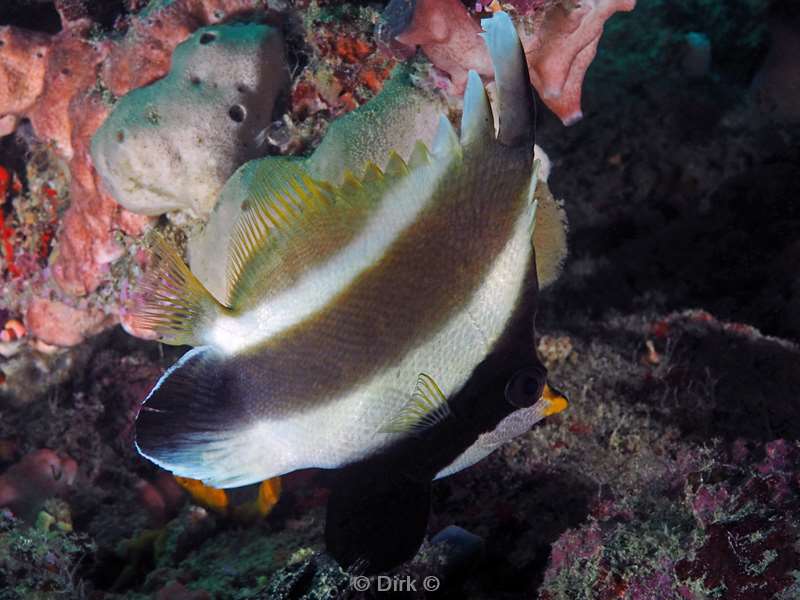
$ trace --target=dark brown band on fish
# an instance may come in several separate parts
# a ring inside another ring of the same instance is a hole
[[[317,408],[321,402],[334,400],[399,361],[432,336],[469,303],[500,254],[513,235],[517,223],[529,209],[525,182],[530,180],[530,163],[522,161],[519,155],[493,150],[483,164],[465,164],[443,182],[436,194],[447,194],[447,199],[432,200],[429,208],[393,243],[380,261],[358,277],[320,311],[254,350],[232,358],[242,379],[248,381],[261,397],[251,408],[260,417],[279,418]],[[496,205],[494,201],[516,203],[513,209]],[[516,198],[509,198],[509,190],[516,190]],[[493,177],[482,177],[483,168]],[[373,318],[365,323],[364,314]]]
[[[372,212],[378,208],[376,199],[406,174],[407,170],[399,156],[392,154],[385,174],[372,163],[366,166],[364,177],[360,181],[348,172],[341,187],[336,188],[313,180],[297,165],[282,165],[280,174],[275,172],[280,163],[264,163],[254,178],[259,185],[254,185],[237,227],[237,234],[231,242],[232,264],[229,287],[229,304],[239,314],[255,309],[266,300],[287,291],[307,271],[322,264],[358,236]],[[283,223],[274,214],[284,206],[298,207]],[[405,172],[397,176],[390,170],[399,162]]]

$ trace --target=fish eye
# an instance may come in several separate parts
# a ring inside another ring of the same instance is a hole
[[[512,376],[506,387],[506,398],[509,403],[516,407],[522,408],[532,406],[541,396],[543,392],[546,379],[546,369],[540,365],[536,365],[519,371]]]

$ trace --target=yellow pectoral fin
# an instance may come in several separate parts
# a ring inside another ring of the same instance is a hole
[[[429,375],[421,373],[418,378],[415,389],[410,399],[393,418],[393,419],[378,431],[384,433],[420,433],[434,426],[445,419],[451,414],[447,399],[435,380]]]
[[[229,499],[227,494],[224,490],[205,485],[202,481],[178,476],[173,476],[178,484],[189,493],[193,501],[197,504],[215,512],[223,515],[227,514],[229,506]]]
[[[568,406],[568,399],[562,393],[545,383],[544,389],[542,395],[542,399],[545,403],[545,407],[543,411],[544,416],[548,416],[559,413],[566,409]]]

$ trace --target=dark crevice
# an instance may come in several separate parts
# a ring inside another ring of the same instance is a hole
[[[3,0],[0,4],[0,25],[9,25],[50,34],[58,33],[61,29],[61,20],[53,2],[41,2],[33,3],[28,0]]]

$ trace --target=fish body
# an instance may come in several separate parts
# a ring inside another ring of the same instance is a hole
[[[541,395],[545,374],[533,350],[533,318],[538,290],[533,236],[536,213],[531,90],[518,37],[508,16],[501,12],[486,23],[485,38],[496,67],[496,116],[493,112],[479,76],[470,73],[459,136],[443,116],[431,149],[417,143],[408,161],[392,154],[384,170],[370,163],[360,177],[348,173],[337,186],[311,177],[302,162],[283,158],[262,161],[263,170],[255,175],[230,247],[228,297],[221,301],[210,294],[163,239],[155,244],[157,265],[142,287],[146,300],[135,315],[139,326],[157,332],[165,342],[196,346],[167,371],[145,401],[138,417],[136,444],[142,454],[173,473],[219,487],[243,486],[307,467],[343,468],[346,490],[334,504],[350,506],[330,522],[331,537],[343,558],[359,556],[360,527],[350,527],[352,492],[371,479],[364,473],[397,473],[415,499],[404,504],[414,522],[427,521],[426,491],[432,479],[470,465],[550,412],[556,404]],[[384,567],[398,558],[393,554],[373,562]],[[386,491],[396,499],[404,497],[392,483]],[[408,547],[418,542],[419,528],[414,526]]]

